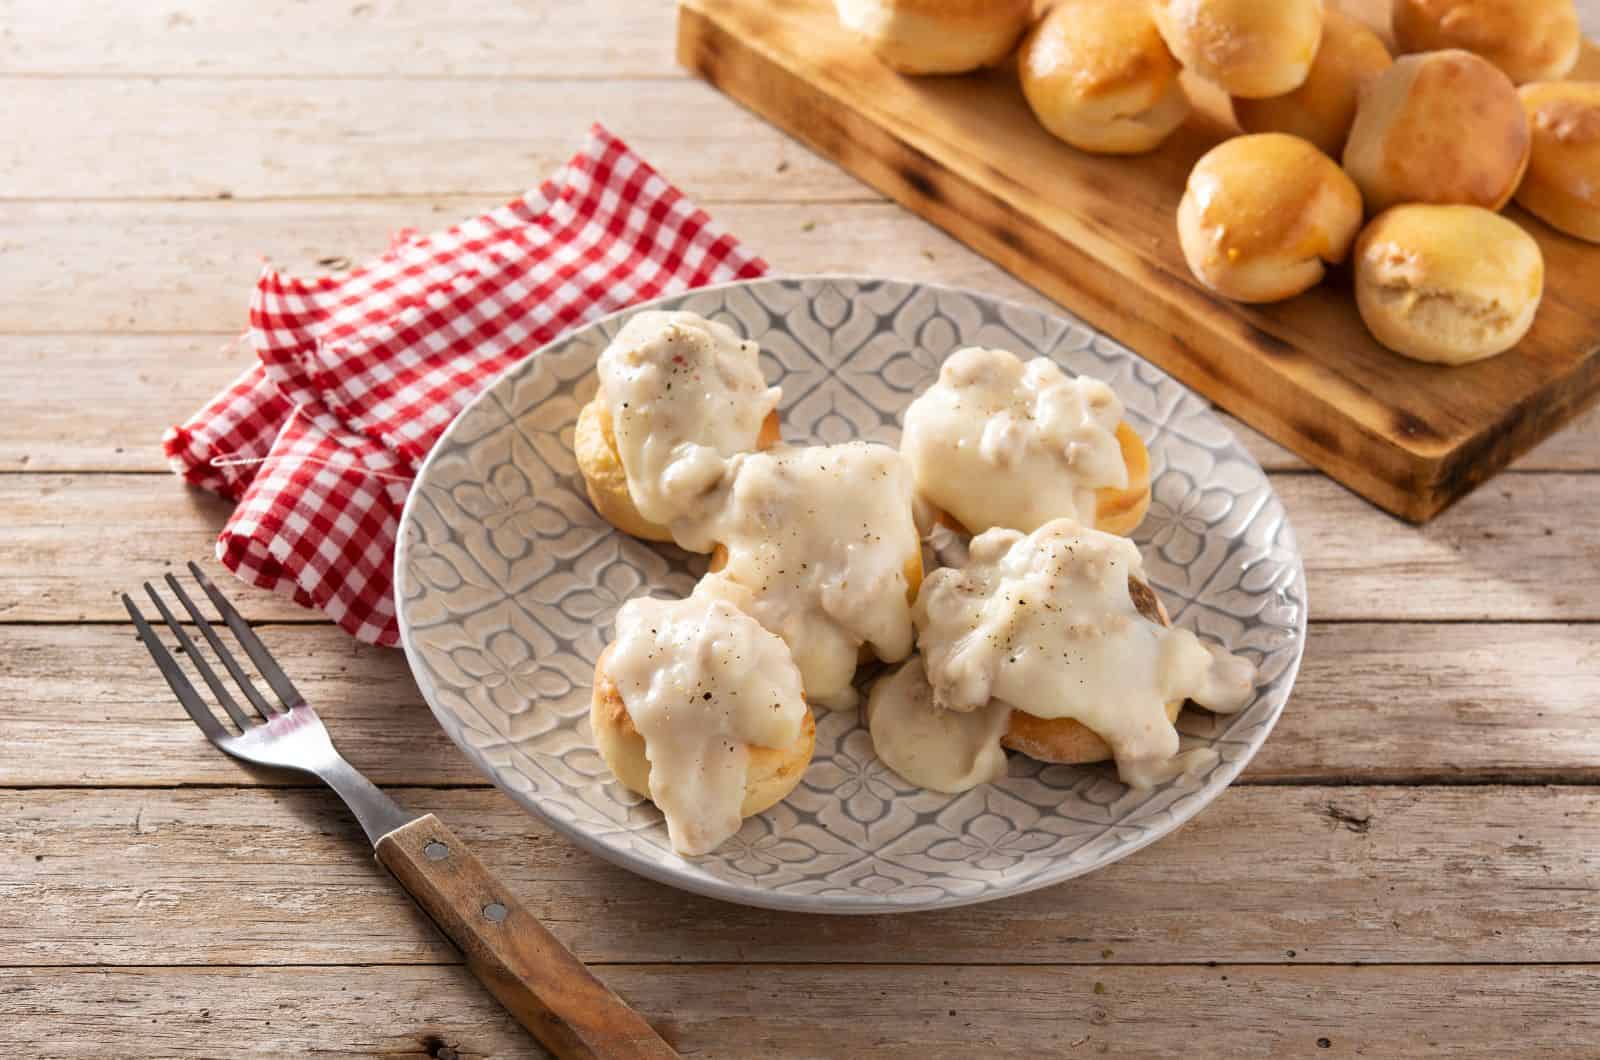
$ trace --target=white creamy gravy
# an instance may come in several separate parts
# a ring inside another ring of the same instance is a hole
[[[910,653],[914,634],[910,612],[907,565],[920,563],[920,541],[912,516],[912,486],[903,462],[895,449],[877,443],[851,442],[833,446],[785,447],[737,455],[730,462],[726,482],[699,522],[679,540],[686,548],[704,550],[720,543],[728,552],[725,567],[704,577],[696,591],[729,600],[788,643],[811,703],[832,706],[854,706],[852,682],[860,646],[867,643],[881,660],[898,661]]]
[[[616,639],[606,668],[635,727],[643,738],[650,766],[650,797],[665,817],[673,850],[692,856],[710,851],[740,828],[750,745],[784,748],[800,737],[807,708],[802,695],[800,677],[783,642],[725,601],[697,595],[677,601],[638,597],[625,603],[616,616]]]
[[[611,414],[613,428],[631,499],[642,516],[667,527],[695,508],[705,494],[721,480],[728,456],[755,448],[763,423],[781,398],[781,389],[766,387],[759,365],[757,344],[743,340],[727,326],[690,312],[644,311],[633,316],[601,354],[597,365],[602,397]]]
[[[955,352],[943,363],[938,381],[907,408],[901,448],[911,466],[919,495],[949,513],[974,535],[997,525],[1029,532],[1054,518],[1073,518],[1092,526],[1096,510],[1095,490],[1104,487],[1126,488],[1129,476],[1115,432],[1124,412],[1121,402],[1105,383],[1085,377],[1070,378],[1053,362],[1041,356],[1025,364],[1008,351],[972,347]]]
[[[1191,632],[1162,626],[1139,615],[1128,590],[1129,576],[1143,579],[1142,560],[1132,541],[1057,519],[1026,535],[1013,530],[991,530],[972,540],[968,565],[935,571],[926,578],[914,609],[921,651],[932,693],[930,709],[976,711],[997,701],[1041,718],[1074,718],[1103,738],[1112,749],[1123,781],[1143,788],[1195,762],[1175,759],[1180,738],[1164,712],[1167,701],[1190,699],[1220,714],[1241,710],[1253,695],[1255,669],[1248,661],[1210,649]]]
[[[958,793],[1006,775],[1008,759],[1001,745],[1012,707],[996,699],[976,710],[964,712],[935,707],[921,657],[914,655],[896,670],[879,678],[873,685],[866,704],[866,719],[876,755],[894,772],[911,783],[927,789],[947,793]]]

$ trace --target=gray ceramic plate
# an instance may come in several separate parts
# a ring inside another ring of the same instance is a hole
[[[1302,562],[1283,508],[1258,465],[1201,398],[1131,352],[1071,317],[1048,315],[971,292],[884,280],[828,277],[766,279],[693,292],[652,303],[717,317],[760,344],[768,380],[783,386],[782,423],[787,440],[832,443],[859,437],[897,443],[903,410],[956,348],[979,344],[1052,357],[1067,370],[1102,377],[1115,388],[1152,453],[1153,502],[1136,538],[1174,620],[1260,663],[1259,695],[1244,712],[1226,718],[1191,709],[1179,721],[1186,746],[1212,745],[1221,759],[1210,772],[1140,794],[1121,785],[1109,767],[1051,767],[1014,755],[1008,778],[953,798],[913,788],[878,762],[855,713],[820,712],[815,756],[799,789],[708,856],[688,861],[671,853],[659,812],[615,782],[591,744],[587,715],[594,661],[608,640],[617,606],[638,593],[687,594],[703,569],[703,560],[612,531],[588,505],[571,451],[578,408],[595,392],[595,358],[631,311],[582,328],[514,367],[460,415],[425,462],[405,510],[396,565],[402,643],[424,695],[446,732],[483,771],[529,811],[585,848],[644,875],[699,893],[758,906],[829,913],[908,911],[973,903],[1042,887],[1100,868],[1175,829],[1223,790],[1260,747],[1290,694],[1305,638],[1306,596]]]

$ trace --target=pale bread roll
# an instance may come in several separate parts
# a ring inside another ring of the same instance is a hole
[[[1413,359],[1449,365],[1468,364],[1500,353],[1514,346],[1529,330],[1542,295],[1544,265],[1538,244],[1514,222],[1489,210],[1471,206],[1411,204],[1394,207],[1374,219],[1359,236],[1355,252],[1355,291],[1360,315],[1375,338],[1388,348]]]
[[[834,0],[841,24],[859,35],[887,66],[906,74],[949,74],[962,73],[1001,62],[1010,52],[1028,24],[1032,11],[1031,0]]]
[[[635,727],[619,691],[606,669],[613,647],[607,645],[597,661],[591,704],[590,720],[595,743],[605,763],[624,786],[642,797],[650,798],[649,778],[651,769],[643,737]],[[813,755],[816,731],[812,712],[806,711],[799,738],[785,748],[770,748],[750,744],[744,795],[739,814],[748,818],[769,809],[795,790]]]
[[[1365,23],[1332,9],[1326,12],[1321,42],[1305,82],[1285,95],[1255,99],[1235,97],[1232,102],[1237,122],[1245,132],[1280,132],[1302,137],[1335,159],[1339,157],[1355,117],[1360,89],[1392,65],[1392,57],[1380,38]]]
[[[649,541],[670,542],[674,539],[668,529],[645,518],[637,509],[629,492],[626,475],[617,445],[610,410],[601,396],[597,395],[580,410],[574,433],[575,457],[589,497],[598,513],[620,531]],[[764,421],[757,442],[757,449],[767,449],[777,442],[780,432],[778,414],[775,409]]]
[[[1408,53],[1457,48],[1475,53],[1500,68],[1514,83],[1558,79],[1567,75],[1578,61],[1582,37],[1574,0],[1393,0],[1391,12],[1392,27],[1399,50]]]
[[[1531,142],[1527,117],[1516,90],[1505,74],[1484,59],[1464,51],[1446,50],[1402,57],[1364,89],[1343,155],[1343,166],[1363,192],[1369,214],[1405,202],[1469,204],[1497,210],[1512,197],[1527,165]]]
[[[1063,0],[1032,29],[1019,52],[1019,76],[1024,95],[1038,120],[1048,131],[1077,148],[1097,153],[1130,154],[1152,150],[1181,124],[1190,108],[1178,78],[1180,67],[1161,38],[1146,7],[1121,0]]]
[[[1057,764],[1079,764],[1103,761],[1112,758],[1112,750],[1098,734],[1072,718],[1045,719],[1013,709],[1009,717],[1007,729],[1001,740],[1002,746],[1022,753],[1037,760]],[[1170,618],[1154,591],[1146,583],[1129,578],[1129,594],[1138,612],[1148,620],[1170,627]],[[1165,704],[1168,720],[1175,722],[1184,705],[1181,699]]]
[[[1269,302],[1292,297],[1321,281],[1327,264],[1342,261],[1362,223],[1360,191],[1339,166],[1305,140],[1277,132],[1234,137],[1215,147],[1198,161],[1191,173],[1177,212],[1180,245],[1192,273],[1208,288],[1224,297],[1245,302]]]
[[[1319,45],[1323,27],[1324,6],[1322,0],[1153,0],[1153,13],[1163,39],[1182,64],[1231,95],[1250,98],[1279,96],[1304,83]],[[1138,6],[1137,0],[1129,0],[1129,6]]]
[[[1555,82],[1525,85],[1519,93],[1529,117],[1533,145],[1528,168],[1516,196],[1520,205],[1559,230],[1586,240],[1600,243],[1600,82]]]

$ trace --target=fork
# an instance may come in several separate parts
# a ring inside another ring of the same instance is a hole
[[[260,720],[242,708],[151,582],[143,585],[159,615],[236,728],[237,734],[220,721],[128,594],[121,596],[143,642],[179,701],[210,742],[229,755],[250,762],[302,771],[319,777],[339,795],[358,820],[384,866],[465,957],[467,966],[510,1013],[558,1058],[666,1058],[679,1056],[634,1009],[604,985],[487,870],[465,845],[432,814],[416,815],[402,808],[353,767],[336,750],[322,722],[241,615],[193,561],[187,566],[278,702],[274,705],[263,695],[176,577],[166,574],[166,583]]]

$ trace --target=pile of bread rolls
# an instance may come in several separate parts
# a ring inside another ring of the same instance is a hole
[[[1600,243],[1600,84],[1563,81],[1578,60],[1581,38],[1573,0],[1392,0],[1392,27],[1400,59],[1366,25],[1316,0],[1052,0],[1037,17],[1033,0],[835,0],[842,23],[862,36],[884,62],[905,74],[956,74],[1000,63],[1016,49],[1021,90],[1042,127],[1077,149],[1106,155],[1152,151],[1182,124],[1191,108],[1178,74],[1185,68],[1229,93],[1241,134],[1218,145],[1194,165],[1176,215],[1184,259],[1199,282],[1222,297],[1245,302],[1276,302],[1307,290],[1352,253],[1356,304],[1369,330],[1385,347],[1420,361],[1462,365],[1507,351],[1527,334],[1542,296],[1544,266],[1539,246],[1522,227],[1497,213],[1513,197],[1531,213],[1568,235]]]

